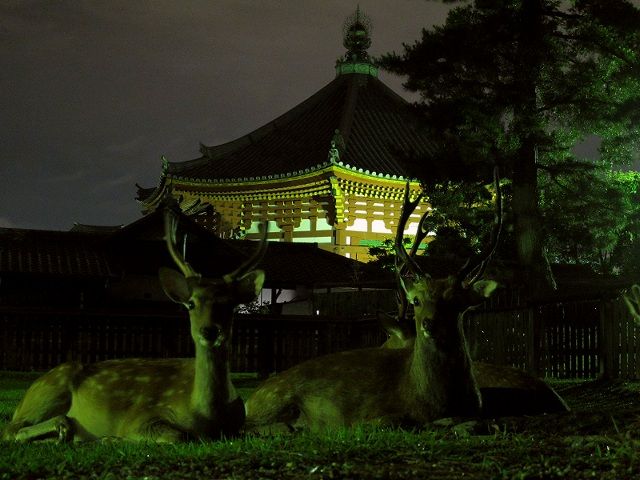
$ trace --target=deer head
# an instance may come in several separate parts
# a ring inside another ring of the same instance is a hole
[[[177,233],[178,221],[174,212],[168,209],[165,213],[165,238],[169,252],[181,272],[163,266],[159,271],[160,282],[167,296],[173,301],[184,305],[188,309],[191,326],[191,333],[195,343],[204,347],[218,348],[228,343],[231,336],[231,324],[232,312],[236,305],[252,301],[261,291],[265,276],[262,270],[254,269],[263,256],[267,245],[266,238],[267,228],[263,227],[263,238],[259,247],[254,254],[235,270],[221,278],[204,278],[190,266],[186,259],[186,235],[184,239],[182,252],[177,247]]]
[[[458,344],[454,339],[462,335],[461,318],[467,310],[480,304],[491,295],[497,286],[497,282],[490,280],[480,280],[496,248],[502,225],[502,200],[497,166],[494,170],[494,180],[496,191],[496,213],[490,246],[477,264],[472,265],[470,258],[456,275],[451,275],[445,278],[435,279],[421,269],[415,258],[419,246],[429,230],[427,223],[429,210],[421,218],[415,240],[410,252],[406,251],[402,243],[403,233],[408,219],[421,199],[422,195],[410,201],[408,185],[405,191],[404,205],[395,238],[396,262],[396,279],[398,286],[398,309],[397,326],[384,325],[388,332],[399,337],[406,344],[411,335],[406,319],[408,304],[412,305],[414,310],[415,332],[424,339],[430,339],[440,348]]]

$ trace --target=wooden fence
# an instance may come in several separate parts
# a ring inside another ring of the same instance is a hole
[[[561,378],[592,378],[603,375],[613,378],[640,378],[640,327],[634,323],[621,300],[598,300],[547,303],[528,308],[507,307],[469,313],[465,327],[473,359],[519,367],[542,376]],[[46,311],[32,309],[0,308],[0,370],[44,370],[69,359],[92,362],[111,358],[192,356],[194,351],[186,314],[138,314],[97,311]],[[347,319],[324,317],[238,315],[234,324],[231,369],[238,372],[259,372],[264,375],[273,371],[281,371],[308,358],[341,350],[379,345],[386,339],[375,318]]]
[[[186,315],[156,313],[152,315],[95,311],[45,311],[34,309],[0,308],[0,370],[44,370],[71,359],[83,362],[93,362],[113,358],[147,357],[158,358],[194,356],[194,349]],[[234,324],[231,363],[232,371],[266,373],[283,370],[306,359],[327,353],[356,348],[381,345],[386,336],[373,318],[352,320],[326,317],[238,315]]]
[[[598,377],[640,379],[640,327],[633,320],[622,299],[609,300],[593,300],[545,303],[527,308],[509,308],[472,312],[466,320],[466,331],[473,359],[514,366],[546,377],[565,378],[593,378]]]

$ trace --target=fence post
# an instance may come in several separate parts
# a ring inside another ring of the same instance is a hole
[[[268,318],[270,319],[261,319],[256,323],[258,335],[258,350],[257,354],[258,362],[258,377],[261,379],[266,379],[271,372],[275,371],[274,352],[275,347],[274,342],[274,337],[275,321],[273,317]]]
[[[527,370],[532,374],[536,376],[540,376],[541,342],[541,332],[542,328],[541,321],[541,315],[537,314],[539,309],[537,306],[530,304],[527,308],[526,313],[527,317],[528,333],[527,337],[528,341],[527,350],[528,354],[527,365]]]
[[[7,312],[3,312],[0,318],[0,336],[3,353],[1,354],[2,362],[0,366],[3,370],[19,370],[18,339],[18,321],[16,315],[12,315]]]
[[[70,313],[70,314],[62,316],[61,352],[65,362],[69,362],[77,359],[76,352],[77,319],[76,315]]]
[[[317,323],[318,335],[318,356],[324,355],[330,353],[331,353],[331,346],[332,342],[335,338],[335,333],[337,329],[337,326],[334,322],[333,316],[330,321],[319,322]]]
[[[599,314],[598,337],[599,343],[598,347],[599,363],[599,378],[604,380],[613,378],[613,369],[611,353],[611,339],[612,335],[611,322],[611,309],[609,303],[601,300],[599,307]]]

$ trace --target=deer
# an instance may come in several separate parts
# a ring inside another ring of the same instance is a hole
[[[262,229],[262,239],[256,251],[235,270],[218,278],[204,278],[186,260],[186,235],[181,253],[177,244],[178,214],[169,208],[164,208],[165,238],[168,251],[180,271],[162,266],[158,271],[162,288],[171,300],[185,306],[188,312],[191,334],[195,347],[195,357],[158,359],[114,359],[92,364],[70,362],[59,365],[35,381],[25,393],[3,433],[2,439],[24,442],[57,438],[59,442],[110,439],[172,443],[195,440],[213,440],[236,435],[244,423],[245,408],[230,379],[229,360],[233,313],[235,306],[254,300],[261,290],[265,276],[264,272],[255,268],[266,250],[266,225]]]
[[[482,405],[481,416],[487,418],[511,416],[529,416],[543,414],[561,413],[570,411],[569,407],[559,394],[550,386],[541,379],[520,369],[508,366],[494,364],[472,360],[472,368],[482,399]],[[409,324],[393,318],[387,317],[379,321],[388,335],[387,339],[380,348],[389,349],[411,348],[415,339],[416,334]]]
[[[482,398],[481,417],[518,416],[566,412],[570,410],[567,404],[556,391],[542,380],[520,369],[478,361],[472,361],[472,371]],[[408,319],[409,306],[402,287],[402,271],[406,266],[406,262],[397,262],[395,270],[397,311],[394,315],[382,312],[378,312],[378,321],[386,332],[388,338],[380,348],[393,349],[412,348],[416,338],[415,324]],[[428,211],[421,219],[409,256],[415,258],[418,248],[431,229],[427,225]],[[500,206],[501,196],[498,174],[496,169],[494,177],[498,207],[497,215],[501,216]],[[500,227],[496,226],[492,235],[500,236]]]
[[[520,369],[476,361],[472,361],[472,370],[482,397],[482,405],[481,416],[485,417],[533,415],[547,413],[568,412],[569,407],[553,388],[540,379]],[[402,287],[402,271],[407,266],[406,262],[396,262],[396,291],[397,315],[391,315],[380,312],[377,318],[389,336],[381,348],[410,348],[415,341],[416,335],[415,324],[408,320],[409,306]],[[476,277],[482,275],[495,251],[502,226],[502,202],[499,175],[497,166],[494,170],[494,183],[496,194],[496,217],[491,235],[495,240],[475,273]],[[419,246],[434,226],[426,224],[430,213],[428,210],[421,218],[413,244],[408,255],[415,259]],[[469,259],[463,270],[468,269]]]
[[[407,186],[395,238],[396,257],[401,264],[397,270],[407,274],[398,279],[402,293],[414,310],[415,339],[403,348],[370,348],[347,351],[310,359],[265,380],[245,402],[246,412],[245,430],[250,431],[285,425],[290,429],[305,428],[320,430],[370,423],[381,425],[420,426],[443,417],[475,417],[481,413],[482,402],[463,328],[464,313],[483,302],[497,288],[497,282],[481,278],[498,241],[502,215],[497,215],[492,243],[476,265],[469,262],[458,272],[445,278],[434,278],[422,271],[414,258],[407,253],[402,241],[406,223],[422,198],[422,193],[412,200]]]

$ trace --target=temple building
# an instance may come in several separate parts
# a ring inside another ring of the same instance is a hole
[[[410,179],[405,163],[407,158],[431,158],[434,147],[427,134],[419,129],[419,120],[406,101],[378,79],[378,69],[370,59],[367,50],[371,43],[371,22],[358,10],[344,22],[343,43],[348,52],[336,62],[334,79],[306,100],[257,130],[224,144],[212,146],[201,145],[199,158],[181,162],[163,161],[159,184],[154,188],[138,188],[138,199],[145,214],[152,212],[167,194],[177,199],[183,211],[203,226],[214,229],[223,237],[239,234],[251,238],[258,236],[258,225],[265,220],[270,224],[269,239],[290,242],[314,242],[324,249],[363,261],[369,260],[368,248],[394,236],[406,182],[414,193],[420,190],[420,182]],[[407,226],[406,234],[415,233],[422,208],[428,207],[422,203]]]

